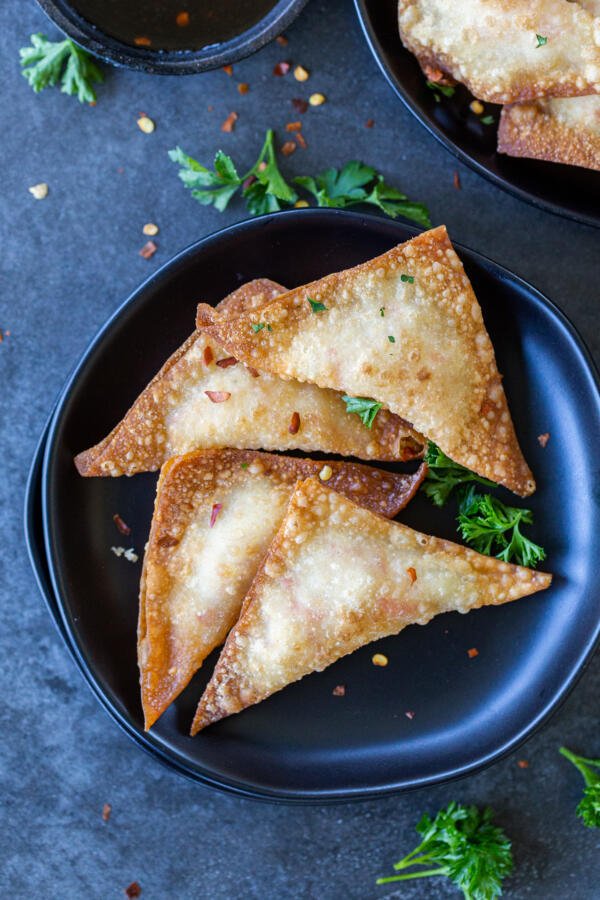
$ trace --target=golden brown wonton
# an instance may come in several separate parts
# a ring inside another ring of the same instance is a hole
[[[240,618],[230,633],[213,674],[198,707],[192,727],[192,735],[208,725],[260,701],[313,671],[320,671],[343,656],[372,641],[396,633],[411,624],[424,624],[439,613],[455,610],[463,613],[481,606],[502,604],[548,587],[552,576],[516,566],[434,537],[430,537],[375,515],[311,478],[298,485],[279,530],[246,597]]]
[[[452,460],[525,496],[535,490],[535,483],[518,445],[492,347],[475,294],[443,226],[424,233],[370,261],[287,292],[258,311],[251,311],[231,319],[222,319],[201,304],[197,321],[204,332],[245,363],[287,378],[313,383],[356,397],[373,398],[404,419],[443,450]],[[315,303],[325,308],[313,312]]]
[[[501,115],[498,136],[498,152],[518,157],[528,157],[600,170],[600,94],[581,97],[540,100],[503,107]]]
[[[399,0],[399,23],[401,39],[406,47],[414,53],[425,72],[437,70],[464,84],[479,99],[497,103],[511,103],[542,97],[568,97],[600,92],[600,22],[594,15],[593,0],[581,3],[564,0],[461,0],[457,3],[446,0]]]
[[[237,619],[244,599],[263,557],[282,520],[296,481],[314,475],[327,480],[327,485],[384,516],[394,516],[410,501],[423,479],[425,466],[413,475],[391,473],[356,464],[316,461],[242,450],[199,451],[171,460],[163,468],[159,481],[151,532],[144,560],[140,598],[138,657],[145,725],[148,729],[188,683],[210,652],[222,642]]]
[[[223,350],[218,343],[196,331],[169,359],[112,432],[98,444],[78,455],[75,462],[80,474],[86,476],[116,476],[156,470],[170,457],[197,449],[225,447],[320,451],[367,459],[406,460],[422,455],[424,440],[396,416],[388,413],[379,417],[370,431],[354,416],[348,415],[339,394],[310,385],[287,381],[245,365]],[[256,308],[282,290],[278,284],[260,279],[241,287],[219,305],[219,314]]]

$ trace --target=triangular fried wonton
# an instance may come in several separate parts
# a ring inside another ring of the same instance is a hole
[[[417,58],[427,77],[447,75],[466,85],[477,98],[494,103],[510,103],[542,97],[568,97],[600,92],[600,43],[598,39],[599,20],[594,17],[592,3],[561,0],[461,0],[455,3],[444,0],[399,0],[399,25],[402,42]]]
[[[564,98],[532,101],[503,107],[498,132],[498,151],[511,156],[533,158],[583,167],[600,171],[600,94],[582,97]]]
[[[432,440],[454,461],[525,496],[536,486],[518,445],[492,347],[475,294],[443,226],[427,232],[363,264],[293,290],[276,298],[266,307],[227,320],[213,315],[201,304],[197,321],[202,330],[246,363],[282,376],[317,384],[355,397],[374,398]]]
[[[379,417],[369,431],[355,415],[349,415],[339,394],[312,386],[284,380],[240,363],[206,335],[195,332],[169,359],[112,432],[97,445],[79,454],[75,459],[78,470],[83,476],[115,476],[156,470],[171,457],[198,449],[225,447],[320,451],[365,459],[406,460],[422,455],[424,440],[398,417],[388,413]],[[274,282],[259,279],[243,286],[219,304],[219,320],[228,310],[246,311],[268,302],[283,289]]]
[[[413,475],[391,473],[356,464],[318,461],[239,450],[198,451],[169,461],[163,468],[158,484],[152,528],[145,556],[140,596],[138,656],[145,723],[147,730],[189,682],[210,652],[223,641],[238,617],[243,600],[272,539],[280,525],[297,480],[314,475],[326,480],[328,485],[380,514],[392,517],[408,503],[424,477],[425,466]]]
[[[231,632],[198,707],[191,733],[260,701],[309,673],[324,669],[343,656],[372,641],[397,633],[409,624],[424,624],[437,614],[455,610],[463,613],[481,606],[501,604],[549,587],[552,576],[515,566],[387,520],[360,507],[311,478],[297,486],[281,526],[244,601],[241,617]]]

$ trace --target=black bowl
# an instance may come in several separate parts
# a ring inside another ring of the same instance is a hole
[[[111,36],[78,13],[68,0],[37,0],[42,9],[67,36],[91,53],[107,62],[153,74],[191,74],[218,68],[243,58],[257,51],[287,28],[306,4],[307,0],[277,0],[258,22],[226,40],[196,49],[164,50],[130,44]]]
[[[139,568],[111,554],[110,545],[121,542],[112,519],[117,511],[132,528],[131,543],[141,551],[148,536],[156,479],[151,473],[130,478],[84,479],[77,476],[72,455],[104,436],[165,359],[192,330],[199,287],[202,299],[214,303],[241,282],[263,275],[292,286],[369,258],[416,234],[413,226],[344,211],[316,209],[284,212],[234,225],[189,247],[155,273],[117,311],[88,348],[65,387],[50,425],[40,483],[41,507],[30,501],[28,540],[33,544],[32,561],[71,654],[102,705],[139,746],[192,779],[247,796],[308,802],[360,798],[430,784],[472,772],[512,750],[545,720],[576,682],[598,639],[600,622],[596,561],[600,553],[600,506],[590,486],[597,474],[596,448],[600,441],[600,395],[595,371],[581,340],[561,312],[525,282],[467,248],[457,248],[477,292],[495,348],[520,440],[538,481],[538,492],[526,502],[536,513],[534,536],[548,551],[548,569],[556,575],[551,590],[507,606],[483,609],[466,616],[451,613],[360,650],[321,673],[306,678],[255,707],[215,725],[193,739],[187,734],[195,706],[215,660],[211,658],[148,735],[143,730],[136,659],[136,629]],[[436,510],[421,494],[401,515],[413,527],[456,540],[452,509]],[[380,670],[369,663],[375,649],[389,656],[390,666]],[[342,682],[349,688],[343,702],[332,696],[332,688]],[[535,437],[548,430],[552,437],[542,449]],[[480,649],[476,660],[467,658],[471,646]],[[41,522],[45,547],[39,548]]]
[[[469,104],[473,98],[464,87],[458,86],[453,97],[436,100],[436,95],[427,86],[425,78],[415,57],[401,43],[398,27],[398,0],[354,0],[362,30],[378,65],[392,88],[405,105],[428,131],[460,160],[507,192],[540,208],[585,224],[600,227],[600,173],[587,169],[538,160],[511,157],[497,152],[497,124],[485,125],[470,111]],[[493,114],[496,124],[499,118],[500,106],[485,104],[486,114]]]

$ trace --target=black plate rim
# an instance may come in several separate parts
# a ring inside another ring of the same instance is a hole
[[[303,210],[288,210],[245,220],[223,228],[187,246],[165,263],[130,294],[108,319],[88,345],[70,374],[60,395],[50,422],[44,453],[41,482],[45,554],[59,614],[67,635],[72,654],[85,679],[105,709],[117,723],[135,742],[170,767],[197,782],[232,793],[255,799],[307,804],[338,802],[374,798],[451,781],[480,771],[510,754],[539,730],[566,699],[582,675],[600,641],[600,618],[569,673],[564,678],[561,685],[529,724],[494,751],[465,765],[427,777],[401,780],[372,789],[354,788],[331,791],[320,789],[297,791],[272,790],[213,777],[207,773],[187,766],[162,749],[151,734],[142,733],[115,706],[102,690],[86,660],[84,650],[73,635],[60,593],[59,578],[53,562],[53,538],[50,527],[49,475],[55,455],[58,451],[57,437],[63,410],[81,370],[117,319],[134,303],[139,301],[148,285],[170,274],[175,267],[183,265],[206,246],[233,232],[258,229],[283,217],[290,219],[304,217],[354,220],[356,224],[387,225],[393,227],[395,223],[377,216],[342,210],[310,208]],[[600,374],[583,339],[565,314],[549,299],[524,279],[479,253],[457,242],[453,242],[458,251],[501,280],[511,282],[526,292],[533,302],[549,312],[578,355],[595,391],[598,418],[600,419]],[[412,235],[423,230],[402,222],[402,227]]]
[[[549,201],[543,200],[514,185],[509,181],[489,170],[463,150],[444,134],[434,121],[425,118],[403,86],[386,64],[380,42],[371,22],[366,0],[354,0],[354,4],[361,29],[371,52],[381,72],[394,92],[419,123],[456,158],[483,177],[513,196],[530,204],[537,208],[591,227],[600,228],[600,214],[596,217],[575,211]]]
[[[38,4],[46,15],[65,35],[94,56],[113,65],[143,71],[148,74],[177,75],[194,74],[215,69],[240,60],[254,53],[285,30],[301,12],[308,0],[282,0],[255,25],[230,40],[198,50],[178,51],[162,51],[130,46],[106,34],[92,24],[87,22],[72,9],[65,9],[65,4],[59,0],[37,0]]]

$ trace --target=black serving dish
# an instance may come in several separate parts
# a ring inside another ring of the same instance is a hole
[[[378,65],[390,85],[405,105],[429,132],[460,160],[504,190],[540,208],[585,224],[600,227],[600,172],[538,160],[515,158],[497,153],[497,125],[501,107],[485,103],[485,113],[494,117],[495,124],[485,125],[468,108],[473,98],[464,87],[458,86],[452,98],[438,97],[427,87],[426,80],[415,57],[403,47],[398,31],[397,0],[354,0],[364,35]]]
[[[365,648],[191,739],[187,734],[195,706],[214,664],[215,654],[149,733],[144,733],[136,661],[137,594],[140,568],[114,556],[109,547],[123,541],[112,521],[117,511],[132,528],[131,544],[142,553],[151,519],[156,475],[86,480],[77,475],[72,456],[107,433],[162,363],[192,330],[197,300],[215,302],[242,282],[262,275],[292,286],[365,260],[414,235],[417,229],[400,223],[344,211],[315,209],[278,213],[231,226],[188,247],[146,281],[111,318],[85,352],[66,385],[50,423],[40,481],[43,552],[39,528],[28,526],[28,539],[48,568],[42,590],[51,592],[64,638],[94,693],[113,718],[145,750],[196,781],[255,798],[309,802],[363,798],[431,784],[476,771],[513,750],[545,721],[574,685],[596,645],[600,631],[600,602],[595,565],[600,551],[600,508],[591,486],[598,477],[595,449],[600,441],[600,397],[597,374],[581,339],[561,312],[529,284],[473,251],[457,247],[480,301],[494,345],[521,443],[538,481],[538,492],[526,502],[535,512],[534,538],[546,547],[554,582],[549,591],[502,607],[481,609],[466,616],[446,615]],[[401,515],[402,521],[418,529],[457,540],[452,509],[436,510],[421,494]],[[390,657],[387,669],[375,668],[369,660],[376,650]],[[331,696],[334,685],[347,685],[344,699]],[[541,448],[536,435],[549,431],[548,447]],[[476,660],[467,656],[470,647],[480,650]]]
[[[168,49],[136,45],[116,36],[123,34],[123,19],[128,17],[130,10],[122,0],[112,0],[101,5],[103,28],[96,22],[88,20],[76,10],[86,8],[82,0],[37,0],[43,10],[65,34],[92,54],[113,64],[143,71],[152,74],[190,74],[210,70],[232,63],[253,53],[284,31],[301,11],[308,0],[275,0],[271,3],[264,2],[264,11],[252,15],[252,0],[244,0],[245,18],[239,25],[239,33],[231,22],[226,22],[228,38],[199,46],[194,36],[193,19],[189,28],[172,28],[164,42]],[[178,6],[163,1],[156,4],[146,4],[147,24],[140,15],[139,36],[145,38],[144,31],[159,28],[153,8],[165,7],[174,20],[178,11],[193,8],[193,4],[183,2]],[[181,35],[182,49],[174,49],[177,34]],[[229,0],[234,11],[238,5],[234,0]],[[192,46],[187,47],[188,40]]]

